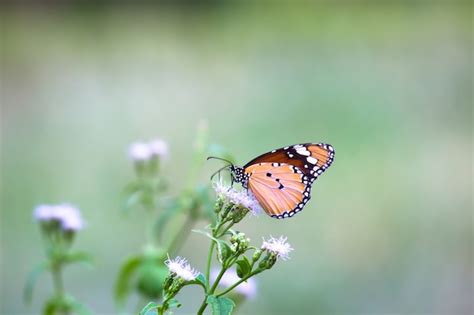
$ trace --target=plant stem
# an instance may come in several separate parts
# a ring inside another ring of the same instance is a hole
[[[197,313],[197,315],[202,315],[207,306],[207,294],[199,309]]]
[[[55,292],[57,296],[63,296],[64,294],[64,288],[63,284],[61,266],[59,265],[53,268],[51,272],[52,272],[53,283]]]
[[[53,280],[53,283],[55,294],[60,300],[63,300],[65,296],[63,280],[62,275],[62,267],[60,263],[55,263],[57,264],[53,264],[53,267],[51,271]],[[61,309],[60,315],[67,315],[70,313]]]
[[[225,273],[227,269],[225,266],[223,266],[214,283],[210,290],[209,289],[209,294],[213,294],[217,287],[221,279]]]
[[[210,273],[212,258],[213,252],[215,245],[215,241],[212,240],[211,243],[208,255],[206,270],[206,274],[207,286],[206,291],[210,291],[209,290],[210,277]],[[207,293],[209,292],[205,292]]]

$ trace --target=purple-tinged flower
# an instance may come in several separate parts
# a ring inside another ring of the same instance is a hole
[[[287,241],[287,237],[281,236],[278,239],[273,237],[271,237],[267,240],[263,239],[263,243],[261,247],[262,250],[266,250],[271,253],[284,260],[290,259],[289,258],[289,254],[293,249],[289,243]]]
[[[162,158],[167,158],[169,153],[168,146],[167,142],[161,139],[156,139],[151,141],[150,141],[148,145],[152,155],[158,156]]]
[[[38,221],[43,222],[58,221],[62,229],[66,231],[76,231],[80,230],[84,227],[84,223],[81,216],[80,212],[78,208],[69,204],[61,204],[57,205],[41,205],[37,206],[34,210],[34,218]]]
[[[132,143],[129,147],[128,153],[130,158],[134,161],[146,161],[150,159],[152,157],[153,153],[148,144],[143,142],[134,142],[136,143]]]
[[[53,219],[54,213],[54,206],[44,204],[37,206],[34,210],[33,215],[34,219],[41,222],[42,221],[49,221]]]
[[[260,214],[262,210],[261,206],[254,196],[251,191],[247,190],[237,190],[221,181],[214,182],[214,190],[218,196],[226,201],[250,210],[252,214],[256,215]]]
[[[233,292],[237,293],[246,297],[247,298],[252,299],[256,296],[257,292],[257,283],[254,278],[250,278],[243,282],[236,287]],[[224,289],[228,288],[240,280],[242,280],[238,276],[234,268],[230,268],[232,269],[227,270],[221,279],[219,285]],[[220,272],[217,269],[213,269],[211,273],[211,278],[214,282]]]
[[[62,229],[68,231],[78,231],[84,228],[84,223],[82,219],[81,214],[78,208],[69,204],[62,204],[55,206],[60,221]]]
[[[178,256],[174,259],[168,258],[165,262],[170,272],[181,278],[186,281],[191,281],[195,279],[199,274],[196,270],[189,265],[186,259]]]

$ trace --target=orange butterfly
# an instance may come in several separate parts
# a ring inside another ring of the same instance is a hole
[[[331,145],[322,143],[306,143],[289,146],[271,151],[255,158],[242,167],[235,166],[231,163],[220,170],[227,168],[231,171],[232,182],[240,182],[245,189],[250,189],[266,213],[272,217],[280,219],[290,217],[303,209],[305,205],[310,199],[311,185],[332,163],[334,159],[335,151]]]

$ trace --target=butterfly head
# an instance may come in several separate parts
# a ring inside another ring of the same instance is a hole
[[[244,168],[234,165],[233,163],[227,160],[221,158],[215,157],[208,157],[208,160],[213,158],[214,159],[218,159],[226,162],[230,164],[223,167],[214,173],[211,177],[211,180],[216,174],[220,174],[221,171],[225,170],[229,170],[231,177],[232,183],[236,182],[242,184],[244,188],[247,188],[247,184],[248,182],[249,176],[245,173]]]

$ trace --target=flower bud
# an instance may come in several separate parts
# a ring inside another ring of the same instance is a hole
[[[252,257],[253,262],[255,262],[259,260],[263,252],[263,251],[259,249],[255,251]]]
[[[249,245],[250,239],[246,237],[245,233],[239,232],[235,234],[230,238],[230,242],[232,245],[232,250],[238,253],[243,253],[247,249]]]

